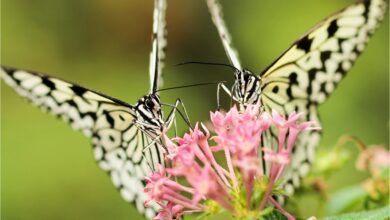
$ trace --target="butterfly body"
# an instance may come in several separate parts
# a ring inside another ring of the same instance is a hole
[[[143,130],[150,132],[156,137],[161,135],[165,129],[165,122],[161,106],[161,103],[159,95],[155,93],[153,93],[139,99],[134,108],[136,115],[136,121]]]
[[[240,104],[240,105],[244,107],[249,104],[255,104],[259,101],[261,93],[261,81],[260,77],[245,69],[241,70],[236,70],[234,76],[235,74],[235,83],[233,87],[232,94],[233,99]]]

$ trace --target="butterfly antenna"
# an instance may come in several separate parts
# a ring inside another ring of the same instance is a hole
[[[229,67],[237,71],[243,71],[229,64],[220,63],[204,62],[195,61],[191,61],[189,62],[185,62],[177,64],[174,66],[178,66],[190,64],[198,64],[207,65],[222,66]]]
[[[210,82],[200,83],[187,85],[174,87],[166,88],[157,90],[156,92],[166,91],[167,90],[178,89],[192,87],[200,86],[209,85],[213,84],[226,83],[226,81],[219,81],[217,82]]]

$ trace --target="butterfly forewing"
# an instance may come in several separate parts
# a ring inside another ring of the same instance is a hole
[[[74,84],[52,77],[23,70],[18,70],[5,67],[1,67],[1,76],[7,84],[13,88],[22,96],[35,105],[48,112],[61,118],[75,129],[80,130],[87,136],[91,138],[93,146],[93,154],[100,168],[107,172],[110,176],[114,185],[120,192],[123,198],[128,202],[134,203],[139,211],[147,216],[153,216],[155,207],[145,208],[144,203],[146,196],[143,191],[144,183],[144,177],[151,172],[152,167],[148,161],[160,161],[161,154],[156,143],[145,152],[143,147],[151,143],[153,137],[153,133],[147,134],[140,129],[135,122],[135,112],[134,107],[124,102]]]
[[[150,53],[150,62],[149,66],[150,82],[151,93],[155,92],[162,87],[163,83],[162,76],[162,70],[164,66],[165,52],[167,45],[167,38],[166,21],[165,17],[167,4],[165,0],[155,0],[155,5],[153,13],[153,24],[152,45],[152,49]]]
[[[271,65],[261,74],[262,82],[262,93],[264,96],[264,103],[274,102],[279,105],[285,106],[287,112],[292,112],[288,109],[295,109],[295,106],[290,108],[288,102],[296,100],[306,100],[311,104],[322,104],[333,91],[345,74],[352,66],[382,19],[386,10],[386,1],[382,0],[373,0],[354,4],[326,19],[315,27],[291,46]]]
[[[230,61],[233,66],[240,70],[242,69],[239,59],[238,54],[236,50],[233,46],[232,39],[229,32],[223,19],[223,15],[222,8],[220,4],[217,0],[206,0],[206,1],[208,5],[212,20],[217,29],[219,35],[226,53]]]
[[[274,109],[287,115],[294,111],[304,113],[305,120],[313,120],[319,122],[317,106],[325,101],[350,69],[385,15],[387,3],[383,0],[371,0],[354,4],[324,20],[296,42],[288,49],[271,65],[260,75],[262,80],[262,91],[261,100],[266,110]],[[320,131],[311,131],[302,135],[297,141],[291,166],[286,170],[286,191],[291,194],[300,184],[300,177],[307,174],[315,155],[315,149],[320,140]],[[269,136],[276,137],[275,130]],[[273,138],[274,142],[278,139]]]

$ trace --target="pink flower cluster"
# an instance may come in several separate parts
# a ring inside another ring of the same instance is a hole
[[[358,170],[363,171],[370,171],[371,177],[365,180],[362,185],[368,194],[370,199],[378,203],[382,200],[386,203],[389,197],[389,187],[390,179],[388,175],[390,168],[390,153],[389,149],[383,146],[374,145],[369,147],[365,149],[361,152],[356,164]]]
[[[301,131],[314,128],[312,122],[298,123],[300,114],[293,113],[287,119],[273,110],[272,115],[265,112],[260,112],[259,104],[247,107],[242,114],[234,106],[228,113],[216,112],[210,114],[213,129],[217,135],[211,138],[208,130],[202,124],[203,132],[198,125],[182,138],[174,138],[175,143],[164,135],[164,143],[168,151],[166,158],[170,168],[163,167],[146,178],[147,184],[145,190],[150,198],[146,205],[151,201],[157,202],[163,208],[154,219],[175,219],[186,213],[203,212],[210,213],[217,207],[228,211],[237,217],[244,217],[249,213],[255,213],[259,215],[268,201],[292,220],[294,218],[286,212],[271,197],[274,184],[281,175],[285,166],[289,163],[294,142]],[[272,150],[272,146],[260,146],[262,133],[269,129],[272,124],[278,128],[279,140],[278,146],[274,146],[276,150]],[[268,185],[266,189],[258,187],[264,176],[261,159],[271,162],[271,171],[268,175]],[[223,163],[217,163],[216,155],[222,155],[224,159]],[[259,155],[261,148],[264,152],[264,157],[260,159]],[[185,183],[178,182],[177,178],[185,178]]]
[[[384,147],[382,146],[372,146],[362,151],[357,161],[356,166],[359,170],[363,171],[368,170],[374,177],[379,176],[383,169],[388,168],[390,167],[390,151]]]

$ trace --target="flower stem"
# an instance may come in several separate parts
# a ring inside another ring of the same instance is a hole
[[[340,151],[343,146],[349,141],[355,143],[358,148],[360,151],[364,151],[366,148],[366,146],[361,140],[354,136],[350,135],[343,135],[338,141],[335,148],[337,150],[335,151]]]
[[[270,195],[272,191],[273,186],[275,181],[280,167],[276,164],[271,164],[271,168],[270,177],[267,189],[263,196],[262,200],[259,206],[259,208],[261,211],[264,207],[266,203],[268,198]]]
[[[269,200],[282,214],[286,216],[288,220],[295,220],[295,217],[294,217],[280,206],[280,204],[271,197],[270,196]]]
[[[238,187],[237,178],[236,178],[234,170],[233,165],[231,158],[230,152],[229,152],[228,148],[224,148],[224,150],[225,156],[229,171],[231,180],[232,180],[234,190],[235,189],[239,188]]]

